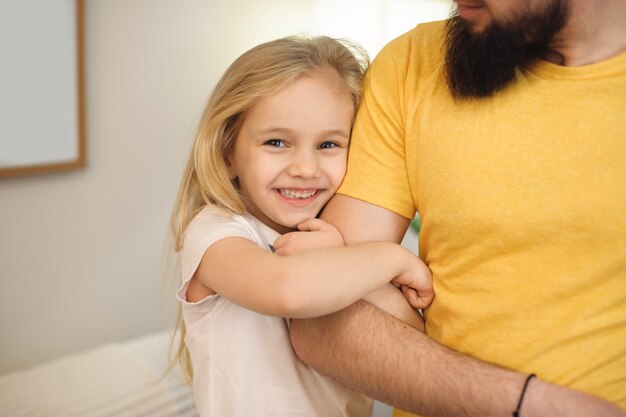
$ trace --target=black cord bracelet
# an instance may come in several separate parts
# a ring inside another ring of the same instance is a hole
[[[532,378],[537,376],[533,373],[527,376],[521,392],[520,398],[515,411],[512,413],[513,417],[519,417],[520,415],[521,408],[526,391],[529,383]]]

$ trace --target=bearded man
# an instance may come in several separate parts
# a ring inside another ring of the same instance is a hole
[[[370,69],[352,137],[347,176],[337,196],[331,201],[321,217],[338,226],[347,244],[377,240],[400,241],[416,211],[422,220],[419,255],[432,269],[436,298],[425,314],[427,336],[364,301],[336,314],[316,319],[291,321],[292,342],[299,357],[313,367],[352,388],[397,407],[430,416],[625,416],[626,404],[626,80],[626,0],[457,0],[454,14],[448,21],[423,24],[385,46]],[[394,416],[409,415],[396,408]]]

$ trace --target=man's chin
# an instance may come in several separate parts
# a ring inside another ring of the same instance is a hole
[[[515,41],[493,23],[481,29],[475,24],[456,16],[448,21],[446,29],[446,58],[445,62],[446,78],[451,94],[457,99],[482,98],[491,96],[506,86],[515,78],[516,70],[523,60],[523,49],[515,45]]]
[[[503,89],[515,79],[518,69],[523,67],[543,53],[553,38],[564,26],[568,16],[568,2],[564,0],[545,0],[537,8],[518,14],[514,21],[496,23],[492,18],[482,19],[481,9],[476,11],[476,16],[469,17],[465,20],[458,16],[449,19],[446,28],[446,53],[445,62],[446,78],[451,94],[458,99],[489,97]]]

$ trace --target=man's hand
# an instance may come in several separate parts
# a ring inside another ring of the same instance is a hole
[[[291,255],[318,249],[337,247],[345,245],[342,235],[336,227],[320,219],[314,218],[298,225],[299,232],[292,232],[281,236],[275,241],[273,246],[276,254],[283,256]]]

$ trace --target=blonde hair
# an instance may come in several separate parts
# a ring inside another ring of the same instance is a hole
[[[369,62],[367,54],[363,49],[352,43],[323,36],[310,38],[295,36],[274,40],[257,46],[244,53],[231,64],[219,81],[210,97],[202,116],[192,150],[185,168],[171,220],[175,251],[179,252],[182,248],[185,230],[195,215],[206,205],[211,205],[233,213],[243,213],[246,206],[230,176],[227,167],[227,158],[232,150],[247,111],[262,98],[292,83],[303,76],[330,69],[335,71],[352,97],[355,111],[358,107],[362,89],[362,81]],[[184,344],[185,329],[180,310],[175,332],[180,331],[180,338],[175,358],[183,367],[190,382],[192,371],[188,352]]]

